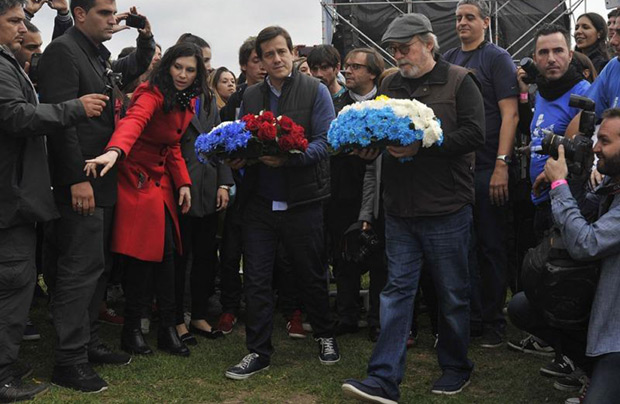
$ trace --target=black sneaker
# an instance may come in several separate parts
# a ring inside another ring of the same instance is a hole
[[[63,366],[55,366],[53,372],[51,380],[52,384],[62,387],[70,388],[74,390],[91,393],[98,393],[108,389],[108,384],[94,371],[89,363],[84,363],[82,364]]]
[[[540,368],[540,374],[547,377],[563,377],[568,376],[573,373],[577,369],[571,359],[564,355],[559,358],[554,358],[553,361],[544,366]]]
[[[261,362],[259,355],[255,353],[250,353],[243,358],[239,363],[230,368],[225,372],[225,376],[231,379],[236,380],[243,380],[248,378],[261,371],[267,370],[270,366],[269,363]]]
[[[504,342],[503,334],[499,331],[493,328],[485,329],[479,342],[479,346],[483,348],[497,348],[502,346]]]
[[[333,336],[328,338],[318,338],[314,339],[319,343],[320,352],[319,353],[319,359],[322,365],[331,365],[336,363],[340,360],[340,356],[337,341]]]
[[[532,335],[528,335],[528,336],[519,341],[508,341],[507,344],[508,348],[512,350],[536,355],[540,356],[551,357],[555,356],[554,349],[550,346],[546,344]]]
[[[45,392],[49,389],[48,385],[43,383],[39,384],[24,384],[19,378],[14,378],[9,381],[0,385],[0,402],[5,403],[20,401],[31,400],[35,398],[35,396]]]
[[[30,319],[28,319],[24,331],[22,339],[24,341],[36,341],[41,339],[41,336],[37,329],[34,325]]]
[[[91,364],[99,364],[122,365],[128,365],[131,361],[131,356],[126,353],[122,352],[114,352],[108,347],[104,344],[101,344],[97,346],[88,349],[88,359]]]

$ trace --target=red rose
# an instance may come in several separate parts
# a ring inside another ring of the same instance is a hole
[[[276,139],[276,136],[277,132],[276,127],[272,124],[268,122],[262,122],[259,124],[257,136],[259,140],[264,141],[271,141]]]
[[[264,111],[258,118],[258,120],[261,122],[267,122],[272,124],[275,123],[275,118],[272,112],[268,111]]]
[[[281,116],[279,120],[279,124],[283,131],[288,132],[290,132],[295,124],[292,119],[289,118],[285,116]]]
[[[303,152],[307,149],[308,145],[307,139],[303,136],[303,132],[296,131],[288,135],[279,136],[278,143],[282,151],[298,150]]]
[[[298,137],[305,138],[305,131],[303,127],[299,125],[295,124],[294,123],[290,133],[290,134]]]
[[[259,122],[254,115],[250,114],[247,114],[241,118],[242,121],[246,123],[246,129],[252,132],[258,131],[259,127]]]
[[[302,135],[303,136],[298,136],[294,135],[294,138],[296,146],[295,149],[305,152],[308,147],[308,142],[306,138]]]

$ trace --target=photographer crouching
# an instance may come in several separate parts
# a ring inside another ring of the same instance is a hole
[[[620,303],[620,233],[617,228],[620,221],[620,166],[620,109],[614,108],[604,112],[596,143],[593,150],[598,157],[597,170],[606,176],[601,185],[588,194],[580,206],[570,192],[566,179],[569,173],[563,145],[558,146],[558,159],[548,158],[543,172],[551,187],[550,195],[553,219],[560,232],[563,246],[573,260],[584,262],[600,261],[600,277],[596,286],[587,329],[560,329],[550,325],[549,316],[529,301],[524,292],[517,294],[510,303],[508,310],[511,319],[515,325],[550,343],[560,342],[566,354],[582,367],[590,377],[590,383],[585,398],[585,403],[615,403],[620,395],[620,317],[616,314]],[[595,219],[590,221],[585,218],[594,215]]]

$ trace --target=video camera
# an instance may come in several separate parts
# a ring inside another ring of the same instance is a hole
[[[558,146],[563,144],[569,172],[579,176],[585,171],[589,171],[593,164],[594,158],[592,137],[594,133],[596,120],[595,107],[595,102],[589,98],[572,94],[568,106],[581,109],[581,115],[579,128],[579,132],[574,138],[570,139],[566,137],[557,135],[552,132],[547,130],[542,130],[546,135],[542,141],[541,149],[537,153],[548,155],[558,159]]]

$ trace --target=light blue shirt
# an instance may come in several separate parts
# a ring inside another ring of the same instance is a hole
[[[620,98],[620,59],[617,57],[609,61],[587,92],[587,96],[595,101],[596,105],[596,114],[599,119],[606,109],[620,107],[619,96]]]

